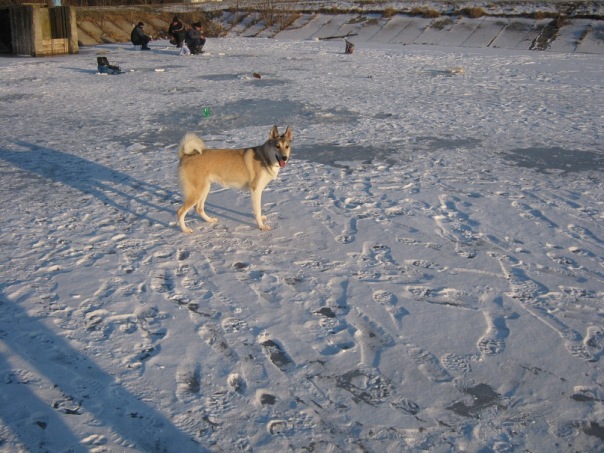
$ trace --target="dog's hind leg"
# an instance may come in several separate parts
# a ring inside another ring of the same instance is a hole
[[[205,207],[204,209],[206,199],[209,193],[211,185],[210,182],[202,187],[199,197],[197,202],[196,211],[204,220],[210,223],[214,223],[218,221],[218,218],[208,216],[205,212]]]
[[[183,204],[177,211],[177,216],[179,225],[182,231],[189,234],[194,231],[186,226],[185,221],[185,217],[188,212],[196,203],[196,199],[192,198],[193,197],[188,197]]]
[[[185,217],[190,210],[196,205],[197,205],[196,209],[205,220],[203,209],[203,204],[209,191],[209,183],[207,188],[203,187],[200,188],[185,181],[183,185],[183,195],[185,199],[182,206],[177,212],[178,223],[184,233],[191,233],[194,231],[186,226]]]

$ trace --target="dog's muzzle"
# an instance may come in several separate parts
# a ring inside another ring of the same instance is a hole
[[[282,168],[286,166],[287,156],[281,156],[276,154],[275,156],[278,162],[280,167]]]

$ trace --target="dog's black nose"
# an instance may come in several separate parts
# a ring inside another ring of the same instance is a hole
[[[285,161],[287,161],[287,156],[282,156],[282,160]]]

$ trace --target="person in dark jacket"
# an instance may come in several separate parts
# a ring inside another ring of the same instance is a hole
[[[178,48],[181,48],[186,36],[186,31],[184,25],[176,15],[172,20],[172,22],[169,27],[168,32],[173,38],[170,42],[175,43]]]
[[[131,35],[131,42],[135,45],[141,45],[141,50],[150,50],[148,44],[151,40],[151,38],[145,34],[143,28],[145,23],[141,22],[138,22],[137,26],[132,30]]]
[[[203,52],[203,47],[206,42],[206,38],[202,35],[201,30],[201,22],[192,23],[192,27],[187,31],[186,38],[186,42],[192,54],[198,54]]]

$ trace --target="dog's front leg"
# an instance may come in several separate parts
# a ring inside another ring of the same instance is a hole
[[[258,187],[251,190],[252,204],[254,215],[258,226],[260,230],[267,231],[271,229],[271,228],[263,222],[266,218],[265,216],[262,216],[261,207],[262,188]]]

